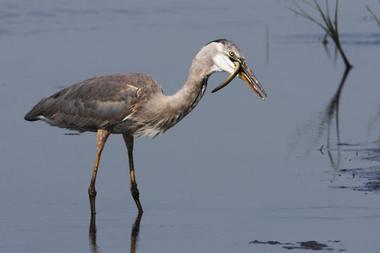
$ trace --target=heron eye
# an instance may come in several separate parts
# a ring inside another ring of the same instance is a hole
[[[235,53],[233,51],[229,51],[229,55],[232,57],[235,57]]]

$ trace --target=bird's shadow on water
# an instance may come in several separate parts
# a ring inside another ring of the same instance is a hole
[[[101,253],[101,251],[97,243],[97,232],[96,219],[96,215],[91,215],[91,217],[89,227],[89,240],[90,252],[93,253]],[[142,217],[142,213],[138,213],[136,217],[131,229],[130,238],[130,251],[131,253],[135,253],[137,248],[138,238],[140,230],[140,225]]]

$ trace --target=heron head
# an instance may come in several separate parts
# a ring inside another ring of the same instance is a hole
[[[213,90],[212,89],[212,93],[216,92],[225,87],[237,76],[248,84],[248,85],[260,98],[265,99],[267,96],[265,91],[253,73],[251,69],[247,65],[245,60],[237,46],[232,42],[228,40],[224,39],[220,39],[211,42],[208,44],[212,44],[215,49],[214,53],[212,57],[213,64],[212,71],[223,71],[229,73],[229,75],[224,81],[224,82]]]

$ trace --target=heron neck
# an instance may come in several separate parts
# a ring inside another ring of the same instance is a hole
[[[158,134],[165,131],[173,126],[194,109],[202,97],[206,89],[208,78],[213,71],[213,65],[212,58],[201,50],[195,57],[190,68],[188,77],[183,87],[174,94],[169,96],[166,96],[162,94],[158,94],[157,99],[153,99],[147,105],[150,117],[149,122]],[[143,117],[147,117],[145,113]]]
[[[202,97],[206,89],[208,77],[209,77],[208,71],[204,69],[200,68],[193,62],[192,66],[190,69],[188,78],[183,87],[179,90],[173,95],[169,96],[168,103],[171,108],[176,115],[181,118],[188,114],[198,103]]]

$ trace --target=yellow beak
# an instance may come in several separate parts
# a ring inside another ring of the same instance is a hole
[[[224,82],[213,90],[212,89],[212,93],[214,93],[225,87],[239,74],[239,78],[246,82],[248,85],[260,98],[265,99],[267,96],[265,91],[251,70],[246,64],[245,62],[235,62],[235,67],[234,71],[230,74]]]

